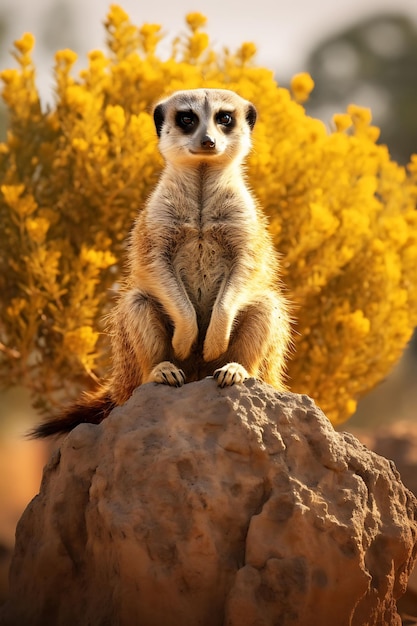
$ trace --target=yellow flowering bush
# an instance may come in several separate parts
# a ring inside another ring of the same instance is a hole
[[[35,70],[30,56],[35,40],[28,34],[14,44],[18,68],[2,71],[3,96],[11,118],[6,142],[0,145],[0,286],[3,305],[0,312],[0,370],[2,384],[25,383],[45,406],[59,395],[71,396],[103,374],[108,363],[107,345],[101,321],[110,306],[124,259],[124,243],[136,212],[141,209],[162,167],[151,114],[153,102],[178,88],[223,87],[234,90],[257,105],[259,120],[254,131],[254,148],[247,164],[252,187],[269,218],[271,231],[282,258],[283,278],[295,307],[295,349],[289,364],[289,385],[295,391],[310,394],[336,424],[353,413],[357,399],[383,379],[401,354],[417,322],[417,211],[417,157],[406,170],[391,160],[386,146],[377,145],[378,129],[372,126],[370,111],[353,105],[335,116],[331,132],[319,121],[307,116],[302,106],[315,84],[307,73],[294,76],[290,91],[278,86],[271,71],[254,64],[255,45],[245,42],[238,51],[214,51],[204,30],[205,18],[196,12],[187,16],[188,34],[173,40],[171,57],[163,61],[157,53],[162,27],[152,24],[135,27],[121,8],[112,5],[106,22],[108,53],[91,51],[87,66],[76,79],[70,72],[77,56],[70,49],[57,52],[55,59],[55,105],[42,110],[35,84]]]

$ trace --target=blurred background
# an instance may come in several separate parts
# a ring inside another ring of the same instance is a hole
[[[243,41],[253,41],[258,47],[257,63],[274,70],[278,83],[287,87],[292,74],[309,70],[316,85],[307,107],[308,113],[329,123],[334,112],[342,112],[349,103],[370,107],[373,113],[373,122],[381,128],[381,142],[388,144],[393,158],[405,165],[412,153],[417,153],[417,0],[313,0],[258,0],[247,5],[236,0],[209,0],[178,0],[174,3],[163,0],[147,3],[131,0],[123,0],[119,3],[137,25],[147,22],[162,24],[167,37],[160,47],[161,56],[168,55],[170,41],[184,29],[184,17],[190,11],[200,11],[208,17],[207,30],[215,47],[237,48]],[[90,49],[104,48],[104,20],[110,4],[107,0],[0,0],[0,69],[15,67],[10,52],[13,41],[29,30],[36,37],[34,59],[38,72],[37,83],[45,106],[53,101],[53,55],[57,49],[70,48],[80,55],[76,70],[86,66],[86,54]],[[356,414],[341,429],[349,430],[378,452],[395,460],[406,485],[417,493],[417,337],[413,338],[403,358],[386,381],[360,403]],[[21,435],[37,420],[30,406],[30,399],[24,389],[0,390],[0,603],[7,590],[7,569],[14,540],[15,526],[25,506],[38,491],[43,465],[49,452],[47,443],[26,441]],[[417,584],[415,580],[402,612],[417,616]],[[0,106],[0,139],[4,137],[6,126],[5,110]]]

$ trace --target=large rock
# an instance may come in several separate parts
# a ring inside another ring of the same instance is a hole
[[[379,454],[394,460],[405,486],[417,496],[417,421],[408,420],[386,424],[380,427],[367,430],[359,429],[354,433],[362,443]],[[405,623],[417,625],[417,569],[416,565],[410,575],[406,594],[402,597],[398,606],[402,613],[410,617]]]
[[[101,426],[80,425],[63,442],[46,467],[40,494],[31,502],[18,525],[16,547],[11,572],[11,595],[1,614],[0,624],[10,626],[273,626],[366,626],[400,625],[395,602],[405,590],[416,551],[416,499],[402,484],[393,464],[365,448],[352,435],[336,433],[324,415],[308,397],[282,393],[253,380],[233,388],[219,389],[211,378],[176,389],[150,384],[138,388],[127,404],[116,409]]]

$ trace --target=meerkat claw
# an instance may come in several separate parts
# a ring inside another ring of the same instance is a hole
[[[175,366],[174,364],[168,361],[164,361],[155,366],[151,372],[148,378],[147,382],[153,382],[161,384],[164,384],[175,387],[180,387],[184,385],[185,381],[185,375],[183,371]]]
[[[172,373],[173,377],[175,378],[177,382],[176,386],[179,387],[183,386],[185,382],[185,375],[183,371],[184,370],[178,369],[178,371]]]
[[[248,373],[244,367],[238,363],[229,363],[222,367],[218,369],[214,372],[213,376],[217,382],[217,385],[222,388],[243,382],[250,377]]]

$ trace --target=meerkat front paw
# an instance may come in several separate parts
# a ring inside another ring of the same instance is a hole
[[[244,367],[238,363],[231,362],[220,368],[216,370],[213,375],[217,382],[218,386],[222,387],[234,385],[235,383],[239,383],[243,382],[250,377],[250,376]]]
[[[198,326],[195,318],[187,323],[176,326],[174,332],[172,340],[172,344],[175,356],[180,360],[185,360],[190,355],[192,348],[198,337]]]
[[[185,375],[183,371],[175,366],[174,364],[168,361],[164,361],[155,366],[152,370],[146,382],[154,382],[168,385],[176,387],[181,387],[185,382]]]

